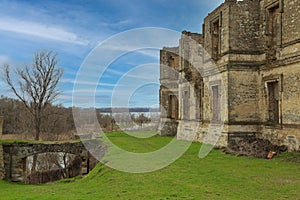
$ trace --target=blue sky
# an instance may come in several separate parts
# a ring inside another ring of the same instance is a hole
[[[64,74],[59,84],[59,88],[62,92],[57,102],[67,106],[71,106],[74,83],[78,82],[78,73],[91,53],[100,43],[115,35],[135,28],[152,27],[159,27],[176,31],[188,30],[194,32],[201,32],[203,18],[216,7],[224,1],[220,0],[108,0],[88,0],[84,1],[70,0],[61,1],[49,0],[40,1],[32,0],[23,1],[5,0],[0,0],[0,65],[7,63],[14,67],[21,67],[27,63],[31,63],[34,53],[39,50],[52,50],[58,53],[59,67],[64,68]],[[84,85],[83,90],[94,93],[95,107],[126,106],[134,107],[149,106],[154,106],[158,104],[159,59],[158,48],[127,53],[114,59],[101,75],[94,73],[92,68],[85,72],[89,75],[79,83]],[[13,97],[6,86],[0,80],[0,94]],[[91,67],[97,68],[104,55],[100,55],[97,63]],[[167,45],[177,45],[176,40],[170,40]],[[98,76],[97,83],[91,78],[92,74]],[[141,76],[149,82],[139,81]],[[120,45],[111,50],[119,51]],[[112,105],[112,98],[116,99]],[[133,88],[137,83],[139,87]],[[113,93],[118,88],[118,93]]]

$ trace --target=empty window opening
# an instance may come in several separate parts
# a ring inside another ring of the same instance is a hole
[[[267,26],[268,30],[268,38],[269,36],[268,45],[269,50],[268,55],[269,59],[271,59],[275,60],[276,58],[276,52],[277,46],[279,43],[281,30],[280,21],[280,12],[279,5],[277,5],[269,9],[268,10],[268,22]]]
[[[203,103],[202,96],[203,88],[202,84],[199,88],[195,88],[196,108],[196,118],[197,120],[201,120],[202,118],[202,114],[203,110],[202,107]]]
[[[216,21],[212,23],[212,58],[216,60],[217,58],[218,60],[219,55],[220,35],[219,20],[216,20]]]
[[[271,82],[267,83],[268,95],[268,110],[269,112],[268,114],[269,120],[267,120],[271,123],[275,125],[279,123],[279,86],[278,81],[274,81],[276,82]]]
[[[169,78],[174,79],[178,79],[178,75],[177,66],[176,66],[177,64],[175,58],[172,56],[170,56],[168,60],[168,72]]]
[[[169,98],[169,118],[174,119],[178,119],[178,100],[176,96],[174,95],[170,95]]]
[[[175,60],[171,55],[168,60],[169,67],[174,68],[175,68]]]

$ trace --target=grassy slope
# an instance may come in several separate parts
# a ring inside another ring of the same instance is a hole
[[[300,199],[300,163],[287,162],[285,158],[292,160],[299,159],[299,155],[295,154],[287,154],[275,159],[269,160],[241,157],[237,157],[223,154],[218,150],[213,150],[205,159],[199,159],[197,155],[201,145],[195,142],[182,157],[171,165],[165,168],[155,172],[143,174],[131,174],[116,171],[100,164],[86,177],[68,183],[64,181],[42,185],[25,185],[0,181],[0,199],[113,199],[223,199]],[[137,139],[115,133],[110,135],[111,141],[126,149],[137,152],[147,152],[161,147],[170,141],[170,138],[164,137],[154,137],[147,139]]]

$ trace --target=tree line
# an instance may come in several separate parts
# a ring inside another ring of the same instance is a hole
[[[76,129],[72,114],[72,108],[66,108],[60,105],[54,105],[53,103],[60,92],[57,88],[59,81],[63,74],[63,70],[57,67],[57,54],[51,51],[39,51],[35,53],[32,64],[25,65],[21,68],[16,68],[16,70],[12,70],[9,64],[4,64],[4,80],[17,99],[12,99],[1,96],[0,101],[0,115],[4,116],[3,134],[23,134],[30,138],[32,137],[36,140],[40,140],[42,136],[44,140],[58,140],[62,138],[68,139]],[[97,111],[97,118],[103,131],[114,131],[119,129],[114,118],[116,116],[108,115],[102,115]],[[138,117],[131,115],[131,120],[125,119],[124,121],[136,122],[142,126],[145,123],[150,122],[150,119],[141,114]],[[115,109],[109,109],[110,112]],[[80,111],[84,111],[82,108]]]
[[[76,129],[73,118],[72,107],[67,108],[61,105],[55,105],[51,104],[46,108],[41,117],[42,124],[40,129],[41,135],[41,140],[60,140],[73,139],[76,132]],[[34,118],[29,112],[21,101],[16,99],[8,98],[4,96],[0,96],[0,116],[4,116],[3,129],[3,134],[10,134],[23,135],[24,138],[33,139],[35,131]],[[129,126],[136,124],[142,126],[142,125],[151,121],[150,118],[141,113],[137,115],[131,115],[130,117],[120,114],[118,116],[114,116],[111,114],[102,114],[99,112],[97,112],[97,119],[103,131],[106,132],[118,131],[121,130],[116,121],[116,117],[118,122]]]
[[[4,117],[3,126],[3,134],[11,134],[22,135],[26,138],[31,139],[35,138],[35,129],[34,116],[30,114],[28,110],[20,100],[5,97],[1,95],[0,100],[0,115]],[[56,140],[69,139],[73,134],[75,130],[75,127],[72,114],[72,108],[66,108],[60,105],[49,105],[44,111],[41,119],[44,123],[41,124],[40,131],[41,135],[41,139],[46,140]]]

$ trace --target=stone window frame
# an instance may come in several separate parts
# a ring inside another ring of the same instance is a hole
[[[269,36],[270,32],[268,24],[271,22],[269,22],[270,16],[269,18],[270,12],[270,10],[274,9],[275,7],[279,7],[280,16],[279,31],[279,42],[277,44],[278,47],[282,47],[283,40],[282,36],[283,32],[282,27],[283,29],[282,22],[282,13],[284,13],[284,0],[274,0],[265,6],[265,23],[266,21],[265,30],[265,35],[268,36]]]
[[[161,86],[160,91],[160,105],[161,103],[160,108],[161,116],[163,116],[163,118],[170,118],[169,115],[169,103],[170,105],[169,98],[170,100],[169,96],[173,94],[175,95],[175,93],[168,88],[164,86]]]
[[[178,72],[176,71],[177,69],[175,68],[179,68],[176,65],[175,59],[176,59],[174,55],[169,55],[167,59],[167,66],[166,66],[168,73],[169,76],[168,77],[169,79],[173,79],[177,80],[178,78]]]
[[[175,59],[173,55],[169,55],[167,59],[168,66],[171,68],[174,68],[175,70]]]
[[[210,21],[210,27],[211,43],[211,56],[213,60],[218,60],[220,58],[221,52],[221,35],[222,19],[221,14],[222,12],[219,13],[219,14]],[[218,23],[218,47],[216,55],[214,52],[213,41],[214,40],[213,31],[214,24],[215,24]],[[214,56],[215,55],[217,56]]]
[[[178,120],[178,99],[177,95],[173,94],[174,93],[169,93],[168,96],[168,103],[167,118],[174,119],[174,120]],[[173,115],[173,106],[175,106],[175,110],[176,112],[174,117]],[[175,97],[175,105],[172,103],[174,103],[173,101]]]
[[[195,115],[195,119],[201,122],[203,121],[203,117],[204,107],[203,109],[204,101],[204,83],[202,78],[202,81],[199,83],[200,85],[199,89],[200,91],[197,91],[198,92],[200,93],[196,94],[196,89],[194,89],[195,93],[194,91],[194,98],[196,99],[195,104],[195,108],[196,112]],[[198,111],[198,115],[197,113]]]
[[[221,80],[217,80],[209,82],[209,86],[210,100],[210,104],[211,116],[212,114],[211,118],[211,122],[215,124],[217,124],[221,123],[221,113],[222,115],[221,110],[222,112],[221,105]],[[213,113],[213,87],[214,87],[217,86],[218,88],[218,109],[220,112],[218,115],[217,119],[214,118]]]
[[[280,75],[272,75],[264,77],[263,78],[263,88],[265,104],[266,106],[264,112],[264,117],[266,124],[266,126],[276,128],[283,128],[282,105],[283,86],[283,74],[278,74]],[[279,119],[278,123],[272,124],[268,123],[269,119],[269,104],[268,87],[268,83],[272,83],[273,82],[278,82],[278,105],[279,106],[278,111]]]

